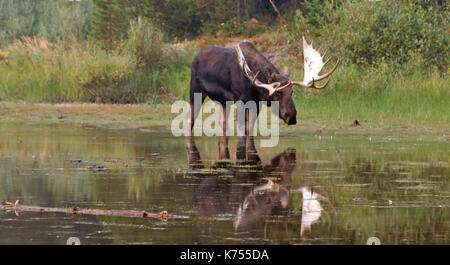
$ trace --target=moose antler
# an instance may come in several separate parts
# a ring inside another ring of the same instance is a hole
[[[303,35],[302,39],[303,43],[304,59],[304,80],[300,82],[301,81],[292,81],[291,83],[298,86],[305,87],[310,87],[318,89],[322,89],[325,88],[330,80],[330,78],[328,78],[324,85],[320,86],[316,86],[314,82],[321,80],[330,76],[336,69],[340,62],[339,57],[333,68],[327,73],[319,76],[319,74],[323,67],[329,62],[331,58],[323,62],[323,60],[327,52],[326,50],[322,56],[319,52],[313,48],[313,42],[310,44],[308,44]]]
[[[289,85],[291,84],[288,83],[287,85],[281,86],[281,82],[275,82],[268,84],[266,84],[257,79],[257,75],[258,76],[260,72],[259,71],[255,74],[250,70],[240,47],[238,43],[235,49],[238,61],[239,64],[243,73],[248,79],[252,81],[252,85],[267,89],[269,91],[269,95],[271,95],[278,90],[280,90],[284,88]]]
[[[266,84],[258,80],[259,70],[255,75],[249,68],[241,49],[238,44],[235,49],[238,61],[239,64],[243,73],[248,79],[252,81],[252,85],[264,88],[268,90],[270,95],[291,85],[295,85],[308,88],[322,89],[326,87],[330,80],[330,76],[337,68],[340,62],[339,57],[333,68],[328,73],[318,76],[323,67],[330,61],[331,57],[324,62],[323,60],[327,53],[326,50],[322,56],[319,48],[319,52],[313,48],[313,41],[309,45],[304,37],[302,37],[304,54],[304,81],[290,81],[282,87],[280,82],[275,82],[268,84]],[[328,78],[324,85],[316,87],[315,82],[319,81],[328,77]]]

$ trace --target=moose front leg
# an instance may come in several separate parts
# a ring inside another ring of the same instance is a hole
[[[189,166],[194,169],[203,168],[203,164],[202,164],[200,155],[197,147],[196,146],[194,139],[192,136],[186,136],[185,139],[185,147],[187,155]]]
[[[246,159],[254,164],[260,164],[261,162],[261,160],[255,147],[254,141],[254,137],[252,136],[247,136],[246,139]]]
[[[259,114],[259,108],[257,108],[256,111],[247,110],[246,115],[246,119],[247,123],[246,128],[246,149],[247,157],[246,155],[247,160],[257,163],[261,161],[256,150],[254,143],[254,136],[256,136],[257,132],[257,127],[256,120]]]
[[[221,119],[220,121],[223,132],[222,136],[228,136],[227,131],[227,122],[228,118],[227,107],[223,105],[221,106],[222,112]]]
[[[256,136],[257,131],[255,131],[255,126],[256,120],[259,114],[259,108],[257,107],[256,111],[247,109],[244,111],[246,111],[245,115],[246,119],[246,136]],[[257,127],[256,129],[257,130]]]

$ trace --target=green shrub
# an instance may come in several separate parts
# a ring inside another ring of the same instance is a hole
[[[196,48],[188,47],[183,43],[178,45],[164,44],[162,51],[161,60],[158,66],[148,67],[136,66],[130,85],[135,92],[136,90],[137,102],[144,102],[153,103],[168,102],[177,98],[183,98],[185,99],[189,91],[190,68],[193,58],[196,53]]]
[[[109,53],[100,49],[89,52],[89,55],[81,62],[80,66],[77,70],[76,78],[82,89],[83,95],[83,99],[93,102],[112,103],[132,103],[136,102],[136,93],[128,85],[132,75],[133,68],[132,61],[129,57],[115,53]]]
[[[291,38],[297,41],[304,35],[333,50],[333,54],[338,54],[348,62],[364,65],[370,65],[387,63],[395,65],[395,69],[403,69],[408,61],[420,57],[422,62],[421,68],[436,68],[446,72],[449,64],[449,40],[448,32],[450,16],[448,10],[440,10],[430,7],[425,7],[415,1],[405,1],[399,4],[388,1],[346,1],[338,5],[332,6],[333,2],[323,1],[304,2],[305,12],[297,11],[290,24],[292,33]],[[297,46],[295,50],[298,54],[300,47]]]
[[[156,68],[161,66],[163,57],[163,35],[161,31],[149,21],[145,19],[140,18],[136,21],[131,21],[130,28],[128,32],[128,38],[125,44],[125,48],[133,57],[138,67],[152,68]]]

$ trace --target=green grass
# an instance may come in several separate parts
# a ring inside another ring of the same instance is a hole
[[[378,124],[398,122],[409,124],[424,122],[428,123],[433,122],[449,125],[449,109],[450,91],[449,87],[450,81],[448,75],[437,72],[430,73],[416,69],[411,72],[390,71],[389,67],[368,68],[364,69],[353,65],[341,65],[333,75],[332,80],[324,90],[305,89],[295,88],[294,99],[300,116],[306,117],[307,119],[317,117],[328,120],[336,120],[342,122],[350,122],[354,120],[374,121]],[[298,71],[294,71],[290,77],[295,80],[302,80],[302,74]],[[295,69],[294,64],[290,63],[291,69]]]
[[[311,96],[312,92],[303,91],[296,96],[296,102],[300,112],[310,115],[316,115],[343,120],[360,119],[395,119],[404,120],[409,122],[432,121],[436,121],[449,122],[449,93],[448,86],[449,82],[448,78],[436,77],[422,78],[413,76],[411,77],[402,77],[398,80],[392,80],[384,84],[378,84],[382,80],[359,81],[349,85],[358,89],[355,92],[347,91],[343,88],[343,84],[334,83],[329,91],[316,92]],[[380,85],[379,89],[372,89]]]

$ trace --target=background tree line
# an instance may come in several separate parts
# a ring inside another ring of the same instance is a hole
[[[136,21],[140,18],[146,20],[163,32],[166,41],[191,39],[205,33],[214,36],[231,36],[235,35],[252,36],[271,30],[280,30],[273,28],[281,21],[288,26],[289,37],[294,38],[310,33],[314,38],[326,36],[323,41],[331,43],[339,40],[339,45],[347,50],[349,48],[355,52],[353,61],[359,63],[373,63],[382,57],[405,62],[410,55],[403,55],[410,50],[422,49],[428,58],[442,57],[448,45],[448,5],[446,1],[438,0],[414,0],[410,1],[394,0],[381,1],[375,4],[371,1],[328,0],[169,0],[1,0],[0,4],[0,48],[24,36],[41,38],[53,43],[60,41],[70,43],[90,41],[103,48],[112,49],[127,38],[132,21]],[[434,60],[433,65],[438,65],[443,70],[447,64]],[[445,55],[441,60],[446,61]]]
[[[269,23],[275,18],[276,14],[269,0],[148,0],[13,0],[1,0],[0,5],[0,34],[2,43],[16,39],[22,36],[38,36],[51,41],[73,39],[81,40],[86,39],[90,36],[109,42],[114,42],[126,36],[130,20],[136,20],[140,17],[150,19],[165,31],[170,38],[193,38],[205,32],[215,32],[222,23],[236,22],[241,23],[252,18],[262,19]],[[297,6],[301,1],[287,0],[275,1],[282,11]]]

